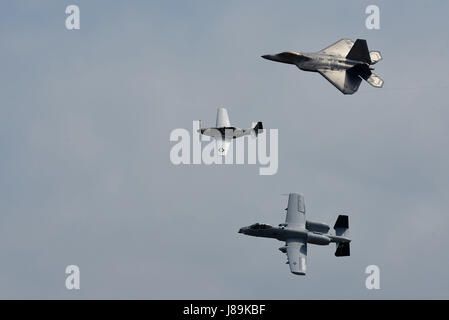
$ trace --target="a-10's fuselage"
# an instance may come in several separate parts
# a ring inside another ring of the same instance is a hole
[[[292,238],[299,239],[303,240],[305,242],[318,245],[327,245],[333,242],[338,243],[351,242],[348,238],[344,237],[336,236],[325,233],[315,231],[311,231],[306,229],[290,228],[286,226],[281,225],[278,227],[262,224],[256,224],[248,227],[244,227],[239,230],[239,233],[242,233],[246,235],[258,237],[272,238],[276,239],[280,241],[285,241]]]

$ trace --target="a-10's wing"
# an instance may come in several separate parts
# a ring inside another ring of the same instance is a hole
[[[305,275],[306,269],[307,246],[307,242],[303,239],[292,238],[286,240],[286,247],[285,247],[289,265],[292,273],[300,275]],[[305,213],[305,204],[303,195],[294,193],[290,193],[289,195],[286,219],[286,224],[288,228],[297,229],[305,229],[306,220]]]
[[[306,224],[304,199],[303,195],[294,193],[290,193],[289,195],[287,211],[286,219],[285,223],[291,228],[304,229]]]
[[[346,57],[351,50],[354,44],[355,43],[351,40],[347,39],[342,39],[331,45],[320,51],[319,52],[319,53],[338,56],[341,57]]]
[[[306,275],[306,269],[307,247],[307,243],[300,239],[286,239],[286,250],[289,266],[292,273],[299,275]]]
[[[362,78],[356,74],[350,73],[344,70],[317,70],[323,76],[338,89],[345,94],[352,94],[357,91],[360,85]]]

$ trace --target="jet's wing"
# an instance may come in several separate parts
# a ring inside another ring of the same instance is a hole
[[[224,108],[218,108],[217,112],[216,125],[217,128],[228,127],[230,127],[230,121],[229,119],[227,110]]]
[[[286,244],[286,250],[288,261],[290,268],[291,272],[298,275],[305,275],[306,271],[307,246],[307,243],[302,241],[299,239],[287,239]]]
[[[216,149],[219,155],[223,156],[227,156],[226,155],[229,149],[231,143],[231,139],[220,137],[216,137]]]
[[[304,198],[301,194],[291,193],[289,195],[287,211],[286,220],[286,224],[292,226],[292,225],[298,228],[305,228],[306,219],[305,216],[305,209]]]
[[[347,55],[350,51],[354,44],[354,42],[348,39],[342,39],[331,45],[320,51],[319,52],[323,54],[333,55],[341,57],[346,57]]]
[[[360,76],[349,73],[344,70],[317,70],[323,76],[338,89],[345,94],[352,94],[357,91],[359,87],[362,80]]]

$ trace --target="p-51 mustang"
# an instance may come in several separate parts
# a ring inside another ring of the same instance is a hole
[[[225,156],[228,150],[232,140],[244,136],[253,134],[257,137],[259,133],[263,132],[263,127],[262,122],[257,122],[254,128],[244,129],[239,128],[231,126],[227,110],[224,108],[218,108],[216,122],[216,127],[206,128],[201,128],[201,120],[200,123],[200,129],[197,131],[201,134],[215,138],[216,142],[216,149],[219,155]]]
[[[352,94],[357,91],[362,80],[363,79],[373,86],[379,88],[383,86],[383,80],[373,73],[371,65],[373,65],[382,59],[381,55],[379,51],[368,51],[366,40],[358,39],[354,42],[348,39],[342,39],[323,50],[313,53],[285,52],[272,55],[263,55],[262,57],[266,59],[278,62],[296,65],[300,69],[306,71],[318,72],[323,76],[344,94]]]
[[[348,230],[349,227],[348,216],[344,215],[339,215],[334,226],[335,236],[329,233],[329,227],[326,223],[307,221],[305,215],[304,197],[300,194],[290,193],[288,203],[286,222],[276,227],[270,225],[257,223],[250,226],[241,228],[239,232],[250,236],[272,238],[285,242],[285,246],[278,249],[282,252],[286,253],[291,272],[298,275],[306,275],[307,243],[318,245],[328,245],[331,243],[336,243],[336,249],[335,256],[350,256],[350,242]]]

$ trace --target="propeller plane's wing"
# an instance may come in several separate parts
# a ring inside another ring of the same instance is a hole
[[[217,128],[230,127],[230,122],[228,114],[227,109],[223,108],[219,108],[217,111],[216,126]]]

